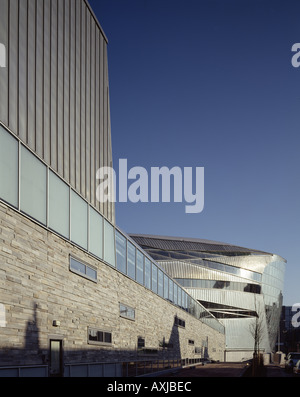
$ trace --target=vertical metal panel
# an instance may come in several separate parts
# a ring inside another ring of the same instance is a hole
[[[91,16],[89,12],[86,15],[86,69],[85,73],[86,83],[86,101],[85,105],[86,109],[86,128],[85,151],[85,162],[84,166],[85,170],[85,191],[83,192],[86,198],[90,201],[90,157],[91,135],[91,114],[90,110],[91,100],[91,36],[90,32],[91,28]]]
[[[44,112],[44,122],[43,126],[44,138],[44,158],[47,163],[50,164],[51,141],[50,132],[50,94],[51,96],[50,87],[50,78],[51,80],[50,67],[51,60],[50,56],[51,36],[50,24],[51,8],[51,0],[44,0],[44,57],[44,85],[43,89],[44,94],[43,96],[44,106],[43,104]]]
[[[81,2],[81,128],[80,133],[81,131],[80,142],[80,173],[81,179],[80,177],[81,183],[80,192],[85,192],[86,185],[85,180],[85,151],[86,129],[86,10],[85,6],[83,2]]]
[[[96,37],[95,64],[96,68],[95,75],[95,89],[96,87],[95,96],[95,150],[95,173],[100,166],[100,64],[99,60],[100,52],[100,34],[97,28],[96,30]],[[98,209],[100,209],[100,203],[95,199],[95,204]],[[96,183],[94,196],[96,195],[96,191],[99,181],[95,181]]]
[[[64,112],[64,1],[58,1],[58,15],[57,13],[58,22],[57,31],[58,29],[57,46],[57,78],[58,76],[57,85],[57,128],[57,169],[59,174],[63,176],[63,148],[64,142],[63,138],[64,130],[63,120]]]
[[[51,140],[51,161],[50,166],[57,172],[57,0],[52,0],[51,15],[51,85],[51,105],[50,103],[51,111],[51,128],[50,132]]]
[[[63,175],[66,181],[69,182],[70,154],[70,89],[70,25],[70,8],[69,0],[65,0],[64,3],[64,88],[63,97],[64,101],[63,112],[63,119],[64,123],[63,128],[63,148],[58,147],[58,150],[63,151]]]
[[[80,147],[81,141],[81,0],[76,0],[76,55],[76,74],[75,78],[76,84],[76,99],[75,97],[76,105],[76,111],[75,118],[76,116],[75,131],[75,171],[76,169],[75,178],[75,186],[74,186],[77,191],[80,191],[81,183],[81,145]]]
[[[9,61],[8,52],[9,44],[8,31],[9,17],[8,19],[9,11],[9,6],[8,4],[9,0],[0,0],[1,13],[0,14],[0,43],[5,46],[6,67],[0,69],[0,90],[1,94],[0,107],[0,120],[8,126],[8,67]]]
[[[36,144],[36,151],[39,156],[43,157],[43,139],[44,135],[43,130],[43,78],[44,68],[43,66],[44,62],[43,55],[44,51],[43,30],[43,13],[44,1],[37,1],[36,4],[36,71],[35,75],[36,93],[36,106],[35,110],[36,124],[36,128],[34,132],[35,136]]]
[[[76,143],[75,137],[76,133],[75,129],[76,107],[75,95],[76,91],[76,64],[75,66],[76,58],[76,8],[73,4],[69,6],[70,28],[70,79],[69,83],[70,93],[70,105],[69,110],[70,126],[69,124],[70,132],[70,144],[69,163],[70,171],[69,169],[70,184],[75,188],[75,169],[76,165],[75,160],[75,141]]]
[[[107,63],[106,65],[107,59],[106,49],[105,45],[103,49],[104,69],[103,71],[104,75],[104,81],[103,85],[104,95],[103,118],[104,133],[103,146],[103,156],[104,166],[108,166],[107,146],[108,142],[107,138],[108,120],[108,116],[107,118],[108,113],[107,102],[108,104],[107,79]],[[104,213],[108,214],[108,202],[104,202]]]
[[[19,118],[19,124],[18,126],[19,136],[22,140],[26,141],[27,137],[27,77],[27,45],[27,0],[23,0],[25,1],[20,2],[20,9],[19,13],[20,17],[19,28],[19,61],[20,59],[19,68],[19,101],[18,99],[19,106],[18,110]]]
[[[9,21],[9,62],[8,66],[9,70],[9,127],[18,134],[18,120],[17,122],[18,114],[18,53],[18,29],[19,23],[18,0],[10,0],[9,3],[10,16]]]
[[[95,71],[95,61],[96,63],[95,56],[96,52],[95,41],[95,25],[92,20],[91,27],[91,33],[90,38],[91,48],[90,52],[91,54],[90,58],[91,70],[90,75],[91,79],[90,92],[90,132],[91,130],[90,137],[90,161],[89,165],[90,173],[90,202],[95,206],[95,138],[96,134],[95,127],[95,94],[96,90]]]
[[[28,0],[28,57],[27,55],[28,63],[28,76],[27,80],[28,98],[28,117],[27,134],[27,138],[26,143],[35,151],[35,134],[36,128],[35,126],[36,98],[35,81],[36,83],[35,74],[35,64],[36,54],[35,49],[36,33],[35,0]]]
[[[100,118],[99,120],[100,124],[100,135],[99,133],[100,138],[99,147],[100,151],[99,168],[103,167],[104,165],[104,144],[103,146],[104,138],[104,116],[103,118],[104,112],[104,89],[103,91],[104,83],[104,64],[102,60],[103,60],[104,44],[102,37],[100,37],[100,47],[99,56],[100,74],[99,72],[100,80],[100,84],[99,88],[100,92],[100,108],[99,106]],[[100,210],[103,214],[104,212],[104,205],[102,201],[100,203]]]

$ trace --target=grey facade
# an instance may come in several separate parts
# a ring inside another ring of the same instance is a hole
[[[96,172],[102,166],[112,166],[112,155],[110,121],[107,52],[107,39],[87,2],[80,0],[0,0],[0,42],[6,47],[6,68],[0,68],[0,121],[17,136],[67,182],[110,221],[114,222],[114,203],[100,203],[96,198],[97,185]]]
[[[266,353],[276,352],[276,345],[279,335],[279,322],[281,313],[284,276],[286,261],[278,255],[256,250],[208,240],[138,235],[130,236],[175,280],[195,299],[200,303],[216,318],[225,326],[226,346],[225,357],[226,361],[237,361],[249,359],[253,356],[255,340],[259,342],[259,350]],[[254,339],[254,329],[260,329],[258,338]]]
[[[107,65],[107,39],[85,0],[0,0],[0,42],[6,49],[6,58],[0,69],[0,341],[0,376],[117,376],[124,375],[124,363],[140,363],[141,368],[151,370],[153,361],[159,370],[170,360],[180,365],[207,357],[217,360],[223,360],[225,345],[224,326],[178,284],[144,251],[115,225],[113,204],[96,202],[96,172],[99,167],[110,166],[112,162]]]

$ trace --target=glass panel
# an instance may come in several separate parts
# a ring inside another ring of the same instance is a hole
[[[162,298],[163,296],[163,273],[159,268],[158,270],[158,293]]]
[[[101,215],[92,208],[90,207],[89,212],[90,210],[89,227],[89,251],[95,255],[99,258],[103,258],[103,219]]]
[[[104,221],[104,260],[111,265],[115,267],[115,248],[114,233],[114,229],[112,225],[105,220]]]
[[[86,276],[94,280],[97,280],[97,274],[96,270],[95,270],[88,266],[86,266]]]
[[[139,251],[137,251],[137,259],[136,276],[136,281],[143,285],[144,283],[144,258],[143,254]]]
[[[49,177],[49,227],[60,234],[68,238],[69,238],[69,187],[57,176],[50,170]]]
[[[127,272],[128,276],[135,280],[135,262],[136,250],[135,246],[128,241],[127,244]]]
[[[124,305],[120,303],[120,316],[134,320],[135,318],[135,310],[132,308],[128,306]]]
[[[164,274],[164,298],[167,299],[168,299],[169,284],[169,280],[168,276]]]
[[[18,207],[18,141],[9,134],[5,129],[0,126],[0,197],[7,202],[13,206]]]
[[[177,303],[180,308],[182,305],[182,290],[179,286],[178,288],[178,301]]]
[[[177,306],[178,299],[177,298],[177,284],[173,283],[174,287],[174,302]]]
[[[80,274],[85,275],[86,270],[85,269],[85,265],[82,263],[72,258],[70,258],[70,266],[71,270],[76,271],[74,272],[82,273]]]
[[[121,234],[117,231],[116,232],[116,261],[117,269],[126,274],[126,238]]]
[[[157,293],[157,276],[158,278],[157,271],[157,267],[156,265],[152,263],[152,291],[156,293]]]
[[[75,243],[84,248],[87,249],[88,219],[87,220],[88,212],[87,214],[88,207],[86,202],[77,194],[71,189],[71,240]]]
[[[28,150],[23,145],[21,148],[21,198],[21,210],[30,216],[46,225],[46,206],[47,202],[46,198],[47,188],[47,170],[45,165],[39,160]]]
[[[169,299],[172,303],[173,301],[173,287],[174,283],[173,283],[172,279],[169,279]]]
[[[151,263],[149,259],[145,257],[145,287],[151,289]]]

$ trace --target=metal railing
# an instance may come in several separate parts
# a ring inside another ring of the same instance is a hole
[[[194,358],[190,359],[177,359],[155,360],[143,360],[123,362],[110,362],[88,363],[64,364],[64,377],[135,377],[149,375],[164,371],[170,371],[184,367],[201,363],[203,359],[199,358]],[[18,366],[0,367],[0,377],[49,377],[49,367],[46,365],[32,365],[30,366]]]

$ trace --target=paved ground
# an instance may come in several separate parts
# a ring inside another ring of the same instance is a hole
[[[185,368],[180,370],[160,375],[166,377],[242,377],[248,367],[243,363],[218,363],[215,364],[198,365],[194,367]],[[283,367],[276,365],[270,365],[265,367],[264,377],[293,377],[293,375],[285,372]]]
[[[266,377],[274,377],[278,378],[283,377],[294,377],[294,375],[290,373],[287,373],[284,369],[284,367],[281,367],[277,365],[270,365],[266,367]]]
[[[163,377],[241,377],[246,367],[244,363],[219,363],[217,364],[212,364],[198,365],[194,367],[190,367],[178,370],[178,371],[171,372],[167,374],[162,374]]]

